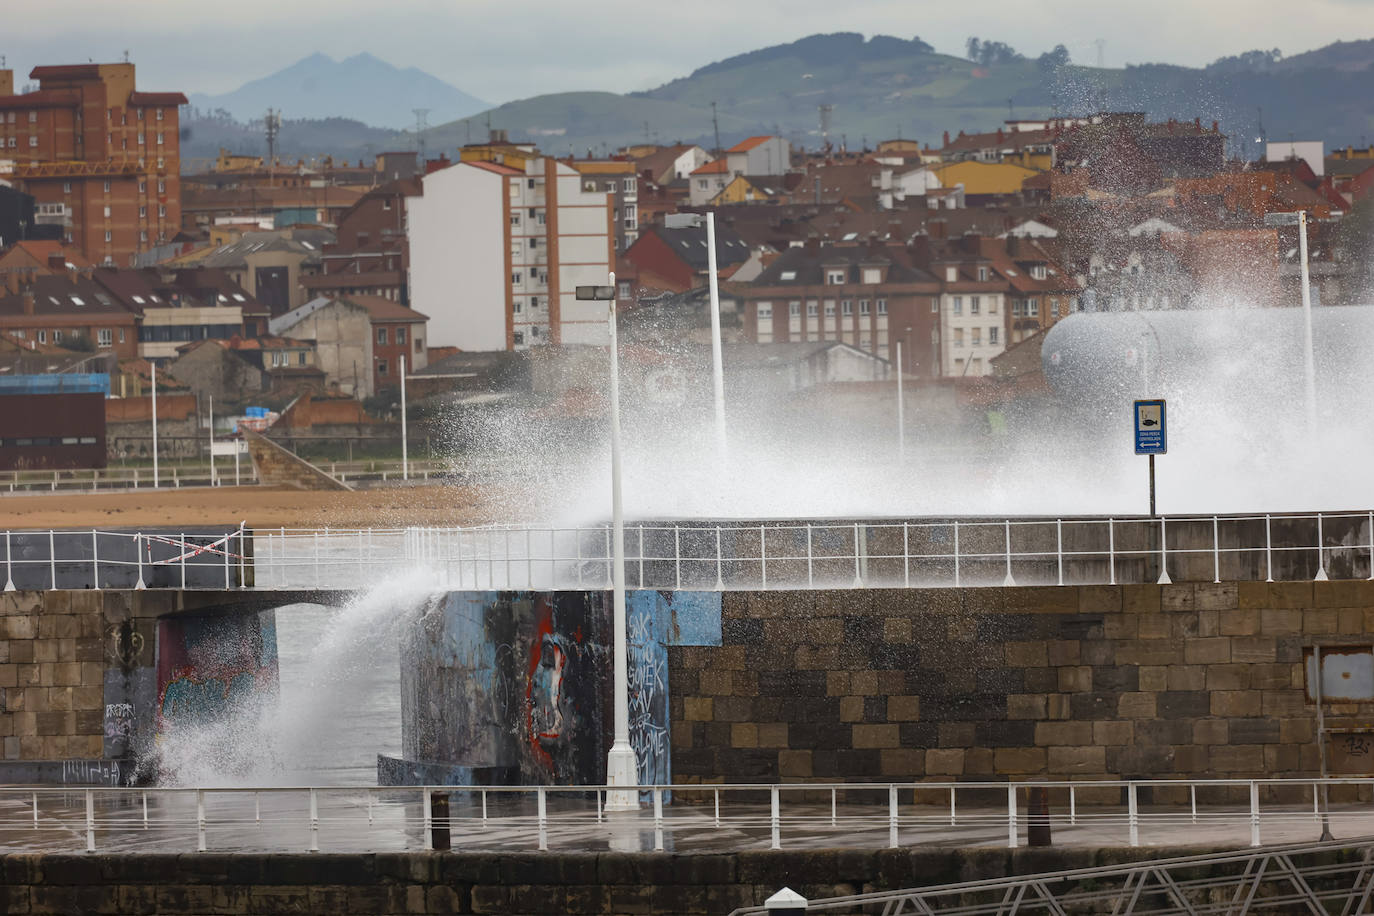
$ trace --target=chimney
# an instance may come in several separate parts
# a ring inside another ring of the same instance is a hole
[[[1201,132],[1201,126],[1200,117],[1195,117],[1195,129]]]
[[[943,134],[943,146],[948,147],[950,143],[950,136],[947,130]]]
[[[945,239],[947,236],[947,222],[943,219],[933,219],[928,222],[927,226],[930,238],[935,239]]]
[[[67,268],[65,255],[60,249],[49,254],[47,260],[47,265],[49,269],[55,272],[65,272]]]
[[[1219,122],[1213,119],[1211,131],[1215,134],[1219,132]]]
[[[999,143],[1004,140],[1004,134],[1003,130],[1000,126],[997,130],[997,139]]]
[[[931,238],[927,235],[921,234],[912,238],[910,246],[912,261],[914,265],[929,269],[932,253]]]
[[[820,244],[819,236],[812,234],[806,238],[804,245],[804,249],[808,257],[814,258],[818,255]]]
[[[23,314],[30,316],[35,315],[35,298],[31,290],[25,290],[21,298]]]
[[[1169,134],[1173,134],[1175,129],[1176,122],[1174,118],[1169,118],[1167,124],[1167,129]]]
[[[13,71],[9,69],[0,69],[0,96],[9,96],[14,94],[14,90]]]

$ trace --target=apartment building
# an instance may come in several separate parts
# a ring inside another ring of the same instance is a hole
[[[180,92],[147,92],[136,89],[133,63],[94,64],[66,66],[39,66],[29,76],[39,82],[37,91],[15,95],[13,71],[0,69],[0,158],[13,162],[10,178],[36,201],[38,223],[60,226],[63,239],[79,248],[93,263],[129,267],[138,253],[170,240],[181,228],[178,107],[188,101]]]
[[[541,344],[604,344],[608,341],[606,303],[575,300],[577,285],[604,285],[615,261],[615,200],[603,189],[587,190],[582,174],[570,165],[539,154],[533,147],[506,144],[498,135],[491,144],[463,147],[462,161],[423,176],[420,195],[406,198],[407,234],[410,244],[410,306],[429,316],[429,337],[434,346],[457,346],[465,352],[522,349]]]
[[[896,363],[896,343],[903,342],[902,369],[906,375],[931,376],[938,374],[939,361],[933,348],[940,284],[926,271],[904,264],[901,256],[880,243],[822,246],[813,240],[803,247],[787,249],[768,265],[753,283],[735,288],[746,338],[757,343],[838,341]]]
[[[638,209],[638,179],[634,162],[627,160],[574,160],[568,162],[582,177],[583,190],[589,192],[604,191],[611,196],[614,208],[615,244],[617,252],[625,252],[640,236],[640,221]]]

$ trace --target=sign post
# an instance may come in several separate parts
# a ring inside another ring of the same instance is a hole
[[[1156,517],[1155,455],[1167,453],[1166,414],[1166,402],[1163,398],[1153,400],[1135,400],[1134,405],[1134,441],[1135,453],[1147,455],[1149,459],[1149,517]]]

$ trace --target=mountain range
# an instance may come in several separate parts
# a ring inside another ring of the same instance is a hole
[[[390,127],[414,123],[410,108],[431,107],[425,145],[430,156],[485,138],[488,123],[555,155],[605,153],[630,143],[678,141],[725,147],[752,133],[779,133],[810,149],[821,145],[820,108],[827,105],[830,141],[853,149],[900,135],[939,147],[944,132],[995,130],[1007,118],[1039,118],[1101,110],[1145,111],[1152,119],[1217,120],[1230,138],[1231,154],[1257,157],[1256,139],[1323,139],[1329,146],[1367,143],[1374,134],[1374,40],[1341,42],[1286,58],[1262,50],[1220,59],[1203,69],[1149,63],[1117,69],[1081,66],[1053,53],[1030,59],[1009,53],[981,63],[937,52],[921,39],[837,33],[813,36],[713,62],[654,89],[625,95],[605,92],[561,92],[515,101],[484,110],[469,96],[413,68],[400,70],[365,54],[337,63],[319,54],[222,97],[192,97],[194,107],[223,107],[239,118],[259,117],[269,106],[283,109],[289,118],[339,116],[361,120],[350,143],[348,122],[334,121],[327,132],[314,121],[287,121],[278,140],[284,156],[355,155],[416,147],[414,130],[388,134],[363,126]],[[185,155],[214,155],[206,136],[192,123]],[[403,82],[453,100],[450,108],[392,88]],[[261,153],[261,136],[245,132],[239,151]]]
[[[340,61],[317,52],[277,72],[220,95],[192,94],[189,105],[204,112],[227,111],[236,121],[249,122],[262,118],[270,107],[293,119],[318,120],[341,117],[352,119],[374,127],[402,130],[416,125],[415,109],[429,109],[429,123],[443,123],[485,110],[490,105],[415,67],[399,68],[364,52]]]

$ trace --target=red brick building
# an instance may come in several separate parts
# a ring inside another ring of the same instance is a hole
[[[426,331],[428,316],[385,298],[366,295],[352,295],[344,297],[348,302],[367,309],[371,321],[374,391],[400,386],[400,356],[406,356],[405,370],[408,374],[427,366]]]
[[[12,71],[0,69],[0,159],[13,160],[15,182],[36,200],[38,222],[61,225],[64,240],[76,245],[92,262],[121,266],[132,265],[135,255],[173,237],[180,228],[179,140],[178,106],[187,103],[183,93],[147,93],[136,89],[133,63],[34,67],[29,76],[39,82],[38,91],[15,95]]]

